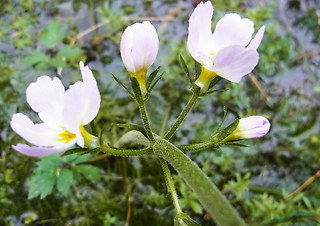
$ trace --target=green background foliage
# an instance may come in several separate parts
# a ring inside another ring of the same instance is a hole
[[[170,196],[166,190],[165,183],[158,160],[151,155],[146,156],[125,158],[94,154],[62,156],[52,155],[36,159],[21,155],[12,149],[11,145],[24,141],[12,131],[9,125],[11,117],[15,112],[23,112],[35,121],[40,121],[26,102],[25,88],[40,75],[59,76],[66,87],[81,78],[78,64],[81,59],[92,69],[97,80],[102,99],[100,111],[93,125],[87,129],[97,135],[100,131],[109,143],[113,144],[128,130],[115,125],[123,123],[141,124],[138,107],[127,93],[112,78],[113,73],[129,87],[129,78],[120,59],[119,46],[123,30],[133,22],[150,19],[157,29],[161,46],[153,70],[160,66],[163,77],[155,87],[148,100],[147,107],[153,130],[163,136],[191,95],[180,57],[182,56],[191,76],[198,74],[194,62],[186,49],[188,19],[197,1],[168,0],[154,1],[85,1],[67,0],[45,1],[35,0],[19,1],[2,0],[0,4],[0,204],[0,225],[26,224],[33,225],[141,225],[173,225],[174,211]],[[237,118],[253,115],[265,115],[272,124],[270,133],[262,139],[241,142],[249,147],[224,147],[197,152],[189,155],[223,192],[247,223],[254,225],[316,225],[320,223],[320,198],[319,181],[317,180],[291,199],[286,196],[319,170],[320,160],[319,120],[320,64],[319,46],[320,38],[319,11],[316,0],[310,1],[295,0],[281,1],[217,0],[212,2],[215,8],[213,24],[228,12],[235,12],[254,20],[256,31],[261,25],[266,24],[266,32],[259,50],[260,60],[252,75],[246,77],[237,85],[224,80],[216,86],[220,91],[201,98],[173,138],[175,144],[205,142],[219,126],[223,118],[225,105],[228,111],[224,127]],[[174,179],[183,210],[202,225],[213,225],[212,221],[192,192],[179,176],[175,174]]]

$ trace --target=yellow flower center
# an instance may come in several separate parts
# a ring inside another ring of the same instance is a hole
[[[65,143],[67,143],[72,140],[76,138],[76,135],[71,133],[62,127],[63,131],[62,133],[58,134],[60,138],[59,137],[58,141],[65,141]]]
[[[215,65],[214,63],[214,59],[213,61],[215,54],[213,51],[214,50],[211,50],[210,59],[211,60],[213,65]]]

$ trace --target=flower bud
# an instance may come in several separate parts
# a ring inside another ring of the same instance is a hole
[[[269,122],[265,117],[259,116],[251,116],[249,117],[243,118],[239,120],[239,123],[236,129],[227,137],[226,137],[224,141],[231,141],[235,140],[246,139],[257,138],[265,136],[268,132],[270,127],[270,123]]]
[[[153,25],[148,21],[141,23],[136,23],[132,25],[127,27],[124,32],[121,41],[120,51],[121,53],[121,57],[126,68],[129,71],[130,75],[136,78],[140,86],[142,93],[146,93],[146,87],[145,82],[146,74],[148,69],[154,62],[158,52],[159,44],[159,40],[155,29]]]

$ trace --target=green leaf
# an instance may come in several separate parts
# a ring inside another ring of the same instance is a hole
[[[65,157],[68,163],[73,164],[78,164],[83,162],[87,160],[91,157],[91,154],[84,154],[82,155],[74,154],[74,156],[70,155]]]
[[[55,67],[61,67],[66,68],[67,66],[67,64],[64,60],[60,59],[59,59],[55,57],[56,58],[51,59],[50,61],[50,65],[54,66]]]
[[[199,63],[195,60],[194,61],[195,65],[195,69],[197,77],[200,75],[201,71],[201,64]]]
[[[180,60],[183,68],[185,72],[185,74],[191,84],[193,83],[193,79],[192,81],[189,71],[189,70],[181,54],[180,56]]]
[[[96,167],[91,165],[85,164],[83,165],[78,165],[73,167],[72,170],[75,171],[77,172],[75,173],[81,173],[85,178],[89,180],[93,180],[96,181],[100,179],[100,175],[99,168]]]
[[[209,88],[209,90],[222,80],[223,80],[223,78],[219,76],[215,76],[210,83]]]
[[[51,170],[52,171],[56,171],[58,167],[58,164],[61,160],[61,156],[60,158],[59,154],[52,154],[47,156],[41,157],[41,160],[37,162],[37,167],[36,171],[42,172],[42,171],[46,172]]]
[[[57,57],[61,57],[59,58],[65,57],[71,59],[69,58],[74,58],[80,55],[84,52],[81,48],[77,47],[69,46],[70,45],[66,46],[63,46],[59,51],[57,54]]]
[[[56,179],[55,173],[51,172],[53,173],[48,173],[36,174],[32,177],[28,184],[29,184],[29,188],[28,199],[31,199],[37,196],[40,196],[41,200],[42,199],[52,192],[50,191],[52,191],[55,181],[55,177]]]
[[[163,72],[156,80],[153,84],[152,83],[148,90],[148,93],[150,93],[158,82],[161,78],[162,78]]]
[[[182,212],[181,212],[177,214],[177,218],[181,219],[182,220],[187,224],[185,225],[192,226],[202,226],[195,221],[188,215]]]
[[[189,204],[190,206],[195,213],[202,214],[203,212],[202,206],[196,201],[192,200],[189,202]]]
[[[146,83],[147,90],[149,90],[149,88],[152,82],[158,73],[160,69],[160,66],[152,72],[149,76]]]
[[[53,20],[48,23],[48,25],[41,31],[40,35],[39,40],[41,44],[48,48],[52,48],[61,43],[66,33],[65,34],[65,29],[60,22],[56,20]]]
[[[240,143],[232,142],[225,142],[227,143],[222,144],[226,146],[230,146],[245,147],[250,147],[248,146]]]
[[[67,195],[70,189],[70,187],[73,182],[73,175],[72,171],[68,170],[69,169],[62,168],[60,171],[60,172],[57,177],[57,187],[58,191],[62,193],[63,195]]]
[[[205,96],[216,92],[221,92],[229,90],[230,89],[212,89],[205,92],[206,93],[201,94],[201,96]]]
[[[50,64],[47,62],[41,62],[34,67],[38,70],[44,70],[50,67]]]
[[[32,52],[31,53],[30,55],[23,58],[22,58],[21,62],[30,66],[32,66],[36,64],[39,64],[41,62],[48,62],[49,60],[49,59],[42,51],[36,50]]]
[[[132,98],[134,98],[134,94],[131,92],[129,88],[122,83],[122,81],[120,81],[113,73],[112,75],[115,81],[119,84],[124,88],[125,88],[127,92],[131,95]]]

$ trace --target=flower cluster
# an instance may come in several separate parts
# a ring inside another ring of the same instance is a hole
[[[21,113],[14,114],[11,121],[11,126],[13,130],[27,141],[36,146],[30,146],[23,144],[14,145],[13,149],[30,156],[41,156],[56,152],[64,151],[76,144],[80,146],[94,147],[98,145],[98,139],[87,132],[83,127],[93,120],[99,111],[100,103],[100,96],[96,81],[90,69],[80,61],[80,68],[83,80],[77,82],[66,90],[58,77],[51,78],[47,76],[40,76],[36,82],[30,84],[26,91],[27,101],[32,109],[37,112],[42,123],[34,124],[29,117]],[[202,72],[195,82],[201,93],[206,93],[214,76],[220,76],[232,82],[239,82],[243,76],[251,72],[258,63],[259,56],[257,49],[263,37],[265,26],[260,28],[253,39],[254,24],[250,19],[242,18],[236,13],[227,14],[219,20],[213,33],[211,29],[211,21],[214,8],[209,0],[205,3],[201,3],[196,7],[189,20],[189,30],[187,46],[192,57],[202,65]],[[155,27],[148,21],[136,23],[126,28],[122,36],[120,50],[123,62],[130,75],[136,79],[139,85],[142,95],[146,95],[146,76],[148,70],[155,60],[159,49],[159,40]],[[227,137],[225,141],[254,138],[263,136],[269,131],[270,123],[262,116],[253,116],[241,119],[235,131]]]

